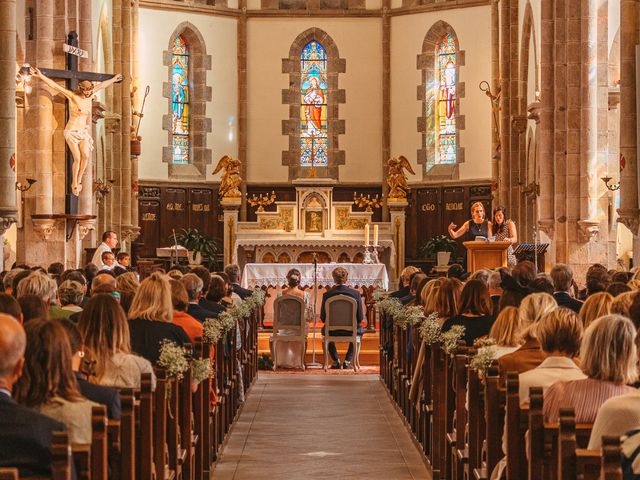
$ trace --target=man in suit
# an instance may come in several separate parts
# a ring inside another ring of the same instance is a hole
[[[224,272],[228,275],[230,283],[234,293],[238,294],[242,300],[248,297],[252,294],[252,290],[246,289],[240,286],[240,270],[239,266],[235,264],[232,264],[225,267]]]
[[[555,291],[553,295],[559,306],[571,309],[578,314],[582,306],[583,302],[574,298],[569,292],[573,282],[573,272],[569,265],[559,263],[554,266],[551,271],[551,275]]]
[[[357,307],[356,314],[358,336],[362,336],[364,330],[361,326],[363,318],[361,296],[359,292],[346,286],[345,284],[348,278],[348,271],[342,267],[337,267],[332,272],[333,279],[336,285],[331,289],[323,294],[320,317],[324,323],[326,319],[326,313],[325,306],[328,299],[338,295],[348,296],[356,300]],[[341,365],[334,342],[330,342],[328,346],[329,353],[334,363],[331,369],[340,369]],[[349,344],[344,363],[341,367],[346,369],[350,367],[354,352],[353,348],[353,344]],[[331,335],[343,336],[348,336],[352,332],[345,330],[334,330]],[[321,332],[324,336],[324,325]]]
[[[186,312],[200,322],[204,323],[207,318],[213,318],[218,316],[215,313],[205,309],[199,304],[202,294],[203,282],[196,274],[190,273],[181,277],[180,281],[184,286],[186,288],[189,300],[189,305]]]
[[[0,467],[7,467],[18,468],[21,477],[33,475],[51,476],[51,452],[52,432],[57,431],[65,431],[64,425],[27,407],[18,404],[12,399],[11,394],[13,386],[21,376],[24,363],[24,355],[26,343],[26,336],[24,330],[19,322],[11,316],[4,314],[0,314],[0,446]]]

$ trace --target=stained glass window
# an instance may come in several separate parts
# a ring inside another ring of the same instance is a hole
[[[188,46],[183,36],[177,36],[174,43],[172,51],[172,138],[173,164],[189,164],[189,158],[190,140],[189,135],[190,128],[189,117],[190,90],[189,87],[189,51]]]
[[[304,167],[319,166],[328,166],[327,102],[327,56],[324,47],[316,41],[311,41],[303,48],[301,56],[301,84],[300,165]]]
[[[434,93],[435,99],[435,153],[434,164],[456,164],[456,81],[456,47],[453,35],[446,35],[436,47],[435,56],[435,89]]]

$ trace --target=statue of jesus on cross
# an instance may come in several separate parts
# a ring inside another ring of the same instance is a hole
[[[30,67],[30,74],[40,79],[56,92],[65,96],[69,102],[69,118],[64,131],[64,137],[73,158],[71,185],[71,192],[77,197],[82,189],[82,177],[90,161],[91,153],[94,148],[94,143],[91,130],[92,100],[95,93],[123,79],[122,75],[118,74],[107,80],[96,84],[87,80],[81,81],[76,90],[71,91],[61,86],[53,80],[45,75],[37,68]]]

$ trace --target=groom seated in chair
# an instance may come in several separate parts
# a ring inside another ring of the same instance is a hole
[[[326,313],[325,306],[328,299],[335,296],[340,295],[348,296],[356,300],[357,308],[356,315],[358,336],[362,336],[364,330],[361,326],[363,319],[361,299],[361,294],[357,291],[345,285],[348,278],[348,273],[346,269],[342,267],[337,267],[332,272],[333,279],[336,285],[323,294],[320,317],[324,323],[326,320]],[[341,365],[334,342],[329,342],[328,347],[329,353],[334,363],[331,368],[334,369],[340,369]],[[350,342],[342,368],[350,368],[354,353],[354,346]],[[352,333],[347,330],[332,330],[331,336],[348,336]],[[322,329],[322,335],[326,334],[324,325]]]

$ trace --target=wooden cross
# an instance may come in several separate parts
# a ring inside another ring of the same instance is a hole
[[[99,82],[111,79],[115,75],[108,74],[78,71],[78,57],[83,53],[78,47],[78,33],[72,30],[67,37],[67,43],[71,48],[66,48],[66,70],[43,68],[39,69],[43,74],[50,78],[58,80],[64,79],[68,90],[73,91],[77,88],[80,82],[85,80],[95,82]],[[68,147],[65,147],[66,155],[65,169],[66,171],[66,190],[65,213],[74,215],[78,213],[78,196],[71,194],[72,169],[73,157]],[[65,125],[69,117],[69,109],[68,102],[66,102]],[[92,188],[92,185],[85,185],[85,188]]]

